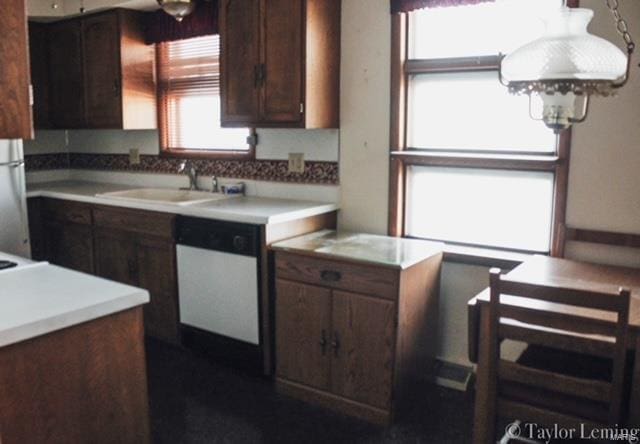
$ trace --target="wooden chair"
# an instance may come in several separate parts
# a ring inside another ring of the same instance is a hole
[[[485,352],[479,356],[474,431],[474,444],[492,444],[496,442],[495,426],[499,416],[547,426],[558,425],[579,430],[582,423],[587,429],[623,424],[626,389],[625,376],[627,356],[626,341],[629,315],[630,291],[622,288],[618,292],[592,291],[511,281],[496,268],[490,271],[490,303],[484,329]],[[606,381],[598,377],[576,376],[529,366],[520,362],[508,361],[500,357],[500,343],[507,339],[561,351],[568,356],[576,354],[604,359],[611,365],[611,379]],[[617,316],[616,326],[587,321],[589,310],[605,311]],[[549,303],[571,306],[566,315],[551,314],[543,309]]]

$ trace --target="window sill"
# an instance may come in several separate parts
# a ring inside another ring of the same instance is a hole
[[[245,151],[201,150],[175,149],[163,149],[159,152],[161,157],[192,159],[228,160],[255,160],[255,148],[250,149]]]
[[[444,260],[448,262],[490,267],[495,267],[507,270],[513,269],[532,256],[532,254],[510,252],[499,250],[484,248],[450,245],[445,245],[444,254]]]

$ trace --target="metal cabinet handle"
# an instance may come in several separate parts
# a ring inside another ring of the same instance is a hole
[[[334,356],[338,357],[338,351],[340,347],[340,344],[337,332],[334,332],[334,338],[331,343],[331,347],[333,348],[334,352]]]
[[[326,334],[326,330],[323,329],[321,333],[321,338],[319,342],[320,348],[321,346],[321,350],[323,357],[326,353],[326,349],[327,343]]]
[[[337,271],[329,270],[323,270],[321,273],[321,279],[328,282],[336,282],[340,280],[341,278],[341,273]]]
[[[4,162],[0,163],[0,167],[14,167],[16,168],[23,165],[25,163],[24,160],[15,160],[17,161]]]

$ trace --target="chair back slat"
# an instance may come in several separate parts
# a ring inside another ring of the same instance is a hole
[[[618,312],[624,305],[624,300],[620,296],[619,291],[596,291],[536,284],[513,281],[508,280],[508,278],[502,277],[500,281],[500,293],[510,295],[523,297],[540,300],[553,303],[569,305],[573,306],[614,312]]]
[[[588,335],[611,336],[615,336],[615,329],[610,325],[612,324],[584,316],[565,313],[552,312],[537,308],[530,308],[519,305],[510,305],[505,300],[504,296],[501,300],[500,313],[500,317],[512,319],[529,324],[544,325],[550,328],[559,329],[566,329]]]

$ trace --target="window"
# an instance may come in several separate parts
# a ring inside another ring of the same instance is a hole
[[[444,241],[450,244],[516,251],[559,254],[559,227],[564,221],[569,142],[570,134],[555,135],[542,124],[529,118],[529,101],[527,97],[510,95],[498,78],[499,56],[537,37],[544,31],[542,22],[534,18],[559,5],[562,0],[498,0],[476,5],[427,9],[393,16],[393,71],[391,139],[392,175],[390,223],[390,234]]]
[[[220,49],[218,34],[157,44],[159,88],[160,131],[161,145],[164,152],[182,155],[194,154],[227,157],[253,157],[253,149],[246,142],[251,130],[244,128],[221,128],[221,119],[219,55]]]

